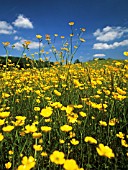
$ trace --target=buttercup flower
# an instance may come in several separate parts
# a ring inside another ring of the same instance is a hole
[[[64,157],[64,153],[62,152],[60,152],[56,150],[56,151],[53,152],[50,156],[51,163],[52,162],[56,163],[54,164],[60,165],[64,164],[65,161]]]
[[[37,34],[36,37],[37,39],[41,39],[43,37],[41,35]]]
[[[92,144],[97,144],[97,140],[92,137],[88,136],[86,137],[85,137],[84,141]]]
[[[99,147],[96,148],[97,151],[100,156],[104,156],[110,158],[116,157],[115,156],[113,152],[112,149],[107,146],[105,146],[101,143],[100,142]]]
[[[72,130],[72,126],[66,125],[64,125],[60,127],[61,131],[68,132]]]
[[[53,109],[50,107],[45,107],[47,108],[43,108],[41,111],[40,115],[44,117],[50,117],[52,113]]]

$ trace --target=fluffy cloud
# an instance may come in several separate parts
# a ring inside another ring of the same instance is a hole
[[[12,25],[11,25],[5,21],[0,21],[0,34],[12,34],[16,33],[16,30],[13,29]]]
[[[96,40],[106,42],[114,40],[118,38],[120,38],[126,33],[128,33],[128,28],[124,27],[119,27],[121,26],[115,27],[106,26],[106,27],[101,30],[99,29],[96,30],[93,34],[96,38]]]
[[[23,49],[23,45],[25,41],[28,41],[24,39],[19,40],[21,41],[15,43],[14,46],[15,44],[15,49],[19,50]],[[31,49],[38,49],[39,47],[39,42],[31,41],[30,45],[28,46],[30,50]],[[42,42],[41,45],[40,43],[41,47],[43,46]]]
[[[94,54],[93,57],[105,57],[107,55],[103,54]]]
[[[114,49],[120,46],[127,46],[128,44],[128,40],[124,40],[120,42],[114,42],[113,44],[101,43],[97,43],[93,45],[93,49],[99,49],[97,50],[104,49]]]
[[[31,21],[27,18],[20,14],[17,18],[13,23],[14,26],[22,28],[29,28],[33,29],[33,25]]]

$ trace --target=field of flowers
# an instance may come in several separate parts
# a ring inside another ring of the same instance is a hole
[[[114,60],[98,61],[84,63],[74,64],[69,63],[60,65],[60,62],[55,62],[52,67],[44,68],[37,68],[19,69],[16,67],[9,69],[6,67],[12,62],[6,59],[6,64],[0,71],[0,152],[1,156],[0,161],[0,170],[8,169],[17,170],[73,170],[104,170],[102,169],[124,170],[128,169],[128,101],[127,94],[128,80],[128,60],[122,60],[118,61]],[[5,49],[9,45],[4,43]],[[24,48],[28,47],[29,41]],[[38,39],[40,40],[39,34]]]
[[[6,71],[1,71],[0,76],[0,127],[1,131],[0,136],[0,149],[1,153],[0,166],[1,170],[6,168],[17,169],[19,170],[24,169],[28,170],[32,168],[45,170],[50,169],[81,170],[86,169],[128,169],[128,151],[128,101],[126,96],[127,90],[128,67],[127,63],[128,59],[124,61],[113,61],[110,66],[109,62],[104,65],[99,69],[99,64],[97,60],[92,64],[71,64],[63,66],[57,65],[50,68],[40,69],[33,68],[33,69]]]

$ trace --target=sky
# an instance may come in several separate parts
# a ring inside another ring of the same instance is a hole
[[[49,34],[51,38],[52,45],[54,45],[58,52],[60,51],[62,46],[65,42],[70,41],[70,35],[73,29],[74,38],[72,36],[72,45],[75,46],[81,45],[77,51],[74,56],[74,60],[78,59],[81,61],[86,61],[91,60],[96,57],[117,59],[127,59],[123,54],[123,52],[128,50],[128,0],[33,0],[29,1],[25,0],[0,0],[0,56],[5,56],[5,51],[2,42],[10,42],[8,49],[9,55],[17,56],[21,56],[23,51],[23,43],[28,40],[32,42],[29,46],[29,51],[26,50],[25,52],[27,56],[31,56],[31,54],[34,54],[36,59],[38,56],[39,44],[38,40],[35,35],[39,34],[42,35],[41,49],[45,49],[42,55],[46,56],[53,61],[55,61],[51,48],[48,47],[45,40],[45,35]],[[78,37],[81,28],[85,28],[87,30],[80,37],[85,39],[85,43],[81,43],[81,42]],[[69,22],[75,22],[71,29]],[[56,38],[54,43],[54,34],[59,34]],[[12,49],[12,45],[16,45],[14,49]],[[61,39],[61,35],[65,37],[64,39]]]

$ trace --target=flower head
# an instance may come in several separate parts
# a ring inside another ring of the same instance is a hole
[[[41,35],[37,34],[36,37],[37,39],[41,39],[43,37]]]
[[[92,137],[88,136],[86,137],[85,137],[84,141],[92,144],[97,144],[97,140]]]
[[[100,156],[104,156],[110,158],[115,157],[114,153],[113,153],[112,149],[107,146],[105,146],[101,143],[100,142],[99,147],[96,148],[97,151]]]
[[[52,162],[56,163],[54,164],[60,165],[64,164],[65,161],[64,157],[64,153],[62,152],[60,152],[56,150],[56,151],[53,152],[50,156],[51,163]]]

